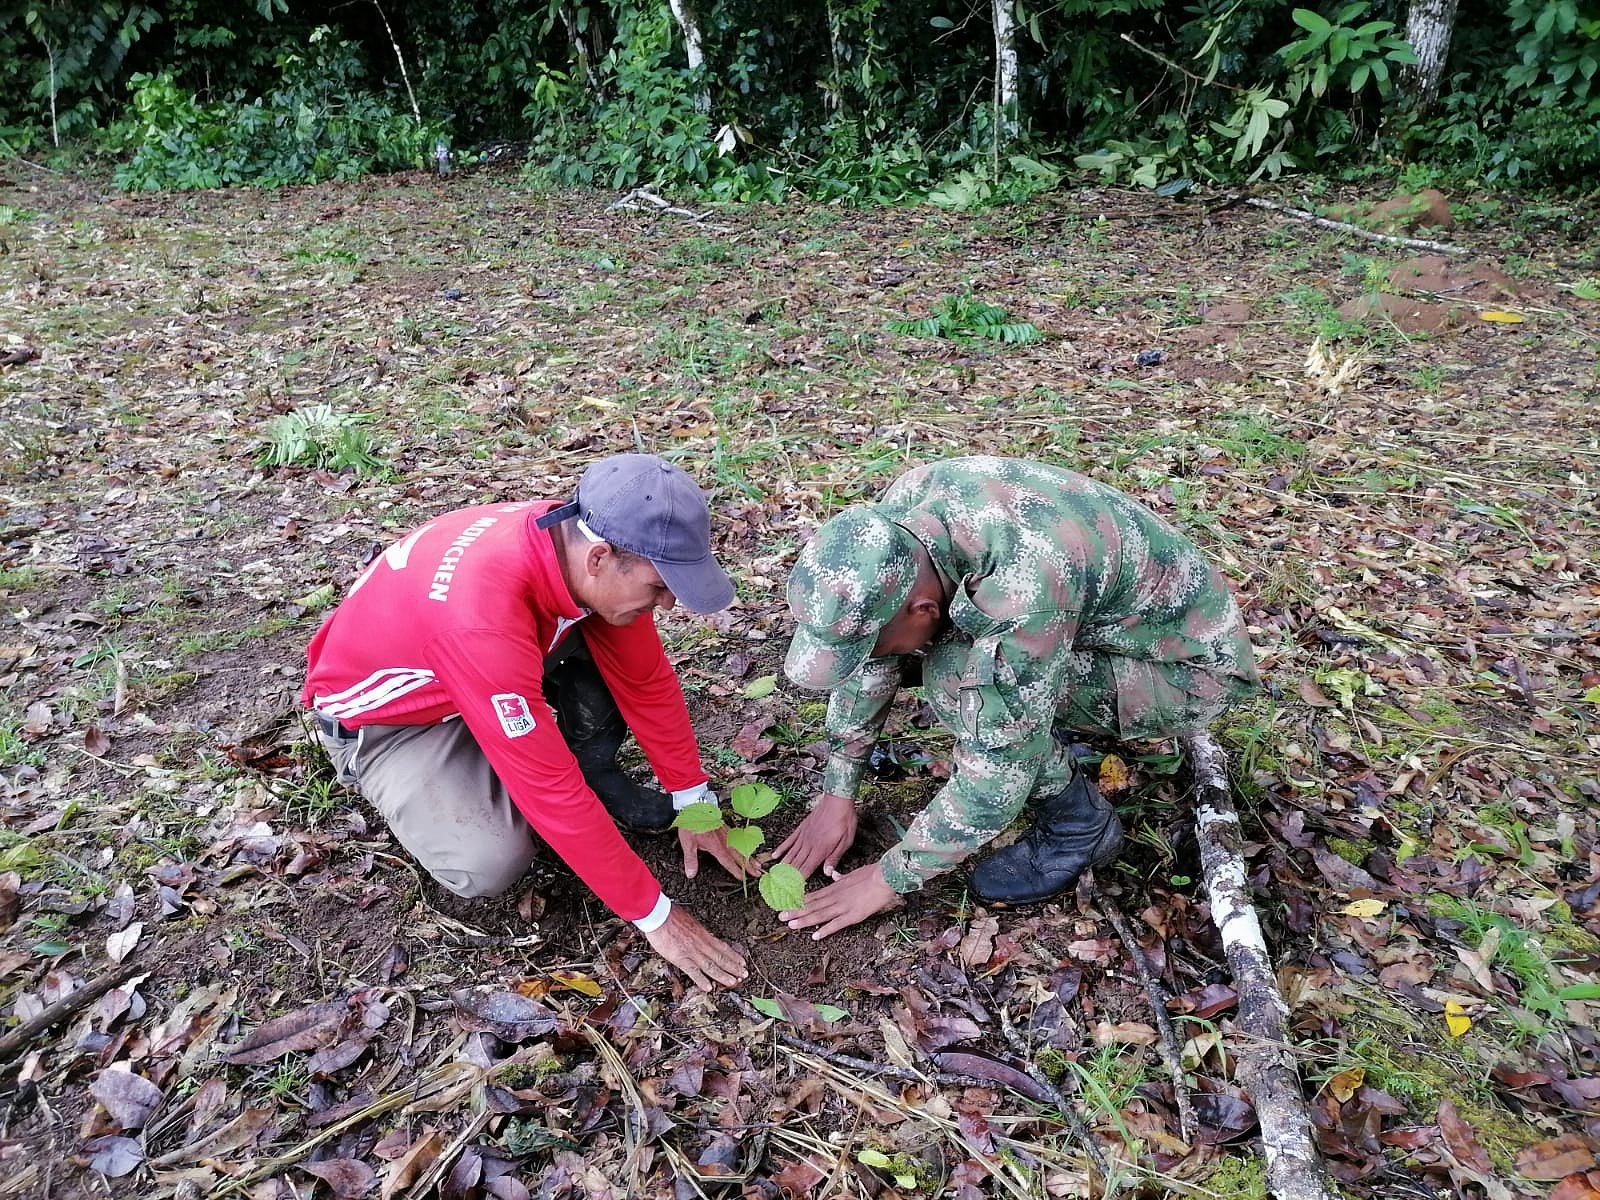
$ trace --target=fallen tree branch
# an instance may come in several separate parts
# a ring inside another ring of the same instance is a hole
[[[51,1004],[32,1019],[0,1038],[0,1062],[7,1061],[23,1050],[36,1038],[58,1024],[70,1018],[86,1006],[133,977],[140,970],[136,963],[127,963],[97,978]]]
[[[680,216],[718,232],[731,233],[736,232],[732,227],[707,223],[707,218],[711,216],[710,212],[697,213],[689,209],[672,205],[668,201],[644,188],[637,188],[609,206],[609,210],[628,209],[644,211],[654,211],[658,214]]]
[[[1159,1035],[1158,1050],[1172,1082],[1181,1135],[1186,1143],[1193,1144],[1196,1128],[1192,1102],[1185,1081],[1181,1058],[1181,1050],[1168,1007],[1168,994],[1114,899],[1097,887],[1100,908],[1115,929],[1130,955],[1147,993]]]
[[[1228,204],[1242,203],[1254,207],[1275,212],[1328,229],[1352,235],[1375,242],[1460,257],[1468,256],[1473,252],[1467,249],[1429,240],[1378,233],[1347,222],[1339,221],[1263,198],[1233,194],[1228,197]]]
[[[1239,1080],[1252,1099],[1259,1121],[1266,1160],[1268,1188],[1280,1200],[1337,1200],[1326,1181],[1294,1061],[1283,1027],[1289,1010],[1279,990],[1246,877],[1239,818],[1232,799],[1224,754],[1208,733],[1200,733],[1182,739],[1197,786],[1197,830],[1212,919],[1220,933],[1239,996],[1238,1028],[1245,1036],[1235,1050]]]

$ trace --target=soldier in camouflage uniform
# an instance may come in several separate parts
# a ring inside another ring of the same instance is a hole
[[[922,466],[897,479],[879,503],[852,507],[828,520],[801,551],[787,591],[798,626],[784,668],[797,685],[832,692],[826,721],[831,751],[820,801],[774,855],[808,874],[819,865],[837,882],[808,896],[804,909],[781,914],[793,928],[814,927],[819,938],[885,909],[958,864],[1005,829],[1032,797],[1040,815],[1025,837],[975,864],[970,887],[985,901],[1019,903],[1043,899],[1070,886],[1084,869],[1114,859],[1123,841],[1117,814],[1075,767],[1054,727],[1123,739],[1159,737],[1202,729],[1258,685],[1252,650],[1228,586],[1191,541],[1130,497],[1071,471],[998,457],[969,457]],[[841,877],[833,868],[856,834],[854,799],[868,756],[902,682],[902,656],[921,652],[926,700],[955,737],[952,778],[881,861]]]

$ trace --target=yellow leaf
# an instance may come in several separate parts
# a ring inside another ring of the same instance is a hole
[[[1479,314],[1480,319],[1498,323],[1524,323],[1525,317],[1520,314],[1503,311],[1487,311]]]
[[[1328,1091],[1341,1103],[1348,1102],[1364,1082],[1364,1067],[1354,1067],[1341,1072],[1330,1078],[1327,1083]]]
[[[1130,772],[1125,762],[1114,754],[1106,754],[1100,765],[1098,784],[1101,792],[1117,792],[1129,786],[1130,780]]]
[[[589,976],[575,971],[555,970],[550,973],[552,978],[560,985],[568,989],[593,997],[599,997],[604,993],[601,985]]]
[[[1376,899],[1361,899],[1350,902],[1340,910],[1343,914],[1364,918],[1377,917],[1387,908],[1384,902]]]
[[[1445,1018],[1449,1032],[1452,1037],[1459,1037],[1465,1034],[1470,1028],[1472,1023],[1461,1004],[1455,1000],[1446,1000],[1445,1009]]]

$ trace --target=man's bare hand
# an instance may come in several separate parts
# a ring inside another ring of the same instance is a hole
[[[802,909],[780,912],[779,917],[793,930],[817,927],[811,938],[819,940],[879,913],[898,906],[903,900],[884,880],[879,864],[875,862],[854,870],[818,891],[807,895]]]
[[[771,856],[771,860],[786,862],[807,877],[820,864],[828,877],[838,879],[837,863],[853,844],[857,830],[857,816],[853,801],[843,796],[824,793],[808,815]]]
[[[679,839],[683,854],[683,867],[686,878],[695,878],[698,873],[700,852],[710,853],[735,879],[755,878],[764,873],[764,868],[754,858],[747,858],[729,846],[727,840],[728,828],[724,826],[710,832],[695,833],[683,828],[679,828]]]
[[[685,972],[696,986],[710,990],[716,985],[734,987],[748,976],[742,952],[715,936],[681,906],[674,904],[664,924],[644,936],[657,954]]]

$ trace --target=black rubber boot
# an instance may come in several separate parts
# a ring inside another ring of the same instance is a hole
[[[1086,869],[1114,861],[1123,845],[1122,825],[1114,809],[1079,770],[1065,789],[1045,802],[1034,825],[1020,839],[977,862],[970,873],[970,891],[986,903],[1023,904],[1045,900],[1070,888]]]
[[[564,738],[576,758],[585,779],[616,822],[630,829],[653,832],[669,828],[676,816],[669,796],[659,790],[636,784],[619,766],[616,758],[628,731],[626,724],[597,666],[581,641],[581,633],[574,631],[567,638],[581,642],[555,661],[546,663],[544,689]]]

